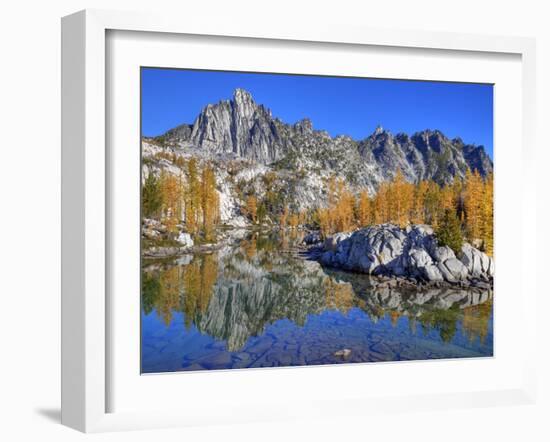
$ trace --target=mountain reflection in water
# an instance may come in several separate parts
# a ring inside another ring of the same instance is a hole
[[[456,289],[437,289],[413,291],[376,287],[368,276],[324,269],[316,262],[299,257],[293,245],[300,240],[299,236],[255,235],[243,240],[238,247],[227,247],[213,253],[183,256],[171,263],[145,263],[142,275],[142,373],[173,371],[379,361],[492,356],[492,294]],[[346,357],[334,355],[343,348],[352,350]]]

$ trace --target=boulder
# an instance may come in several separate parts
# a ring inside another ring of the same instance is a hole
[[[442,281],[444,280],[443,276],[441,272],[436,265],[431,265],[421,268],[419,268],[419,270],[422,274],[423,277],[427,280],[431,282],[437,282]]]
[[[489,277],[493,277],[493,259],[468,243],[464,243],[462,247],[462,253],[460,259],[468,271],[469,275],[476,277],[482,276]]]
[[[321,263],[326,265],[329,266],[333,266],[333,261],[334,255],[332,252],[328,251],[327,251],[323,253],[320,258]]]
[[[431,282],[441,281],[443,280],[443,276],[441,272],[434,263],[429,253],[424,249],[417,247],[415,247],[409,251],[408,258],[408,268],[412,276],[421,278]]]
[[[194,242],[190,234],[185,232],[181,232],[178,237],[177,240],[182,246],[184,248],[190,248],[194,246]]]
[[[353,234],[350,232],[341,232],[333,235],[325,239],[323,246],[325,250],[334,252],[337,248],[338,244],[342,241],[350,237]]]
[[[442,246],[440,247],[435,247],[432,253],[434,257],[435,260],[439,262],[443,262],[447,260],[452,258],[456,258],[455,254],[451,248],[447,246]]]
[[[147,239],[154,240],[164,237],[167,232],[167,227],[157,220],[145,218],[142,221],[142,236]]]
[[[167,227],[163,225],[160,221],[154,220],[155,219],[144,218],[142,222],[143,226],[149,229],[158,231],[158,232],[162,233],[166,233],[167,231]]]
[[[409,260],[410,265],[416,268],[420,267],[424,267],[429,266],[434,264],[431,257],[426,250],[416,247],[410,250],[408,254]]]
[[[482,252],[468,244],[464,244],[459,258],[448,246],[439,246],[435,235],[431,227],[423,225],[409,226],[404,229],[392,224],[382,224],[358,230],[352,233],[337,233],[325,240],[320,258],[321,264],[372,275],[408,278],[435,283],[439,282],[460,283],[467,281],[481,285],[480,279],[487,282],[492,278],[494,265],[492,259]]]
[[[151,240],[158,239],[161,235],[162,234],[158,231],[153,229],[147,228],[143,228],[142,232],[144,237]]]
[[[456,258],[450,258],[444,261],[438,261],[438,268],[441,272],[447,281],[455,282],[465,280],[468,276],[468,270],[461,261]]]

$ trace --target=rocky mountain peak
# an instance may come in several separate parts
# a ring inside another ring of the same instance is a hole
[[[309,117],[289,125],[273,116],[268,108],[256,103],[249,91],[239,88],[234,91],[231,99],[208,105],[203,109],[192,125],[184,124],[166,132],[161,138],[165,142],[184,148],[198,149],[211,156],[230,154],[266,165],[291,170],[297,167],[323,175],[341,174],[360,186],[375,192],[381,182],[392,179],[399,170],[411,182],[424,179],[432,179],[442,184],[450,184],[457,176],[463,178],[467,170],[478,170],[484,177],[493,170],[492,162],[482,146],[467,144],[457,138],[451,140],[438,130],[427,129],[410,135],[399,133],[394,135],[379,124],[372,134],[363,140],[357,141],[346,135],[333,137],[326,131],[313,129],[313,125]]]
[[[440,131],[436,130],[425,129],[412,135],[411,140],[422,152],[426,153],[433,150],[439,152],[441,151],[441,146],[449,141]]]
[[[239,88],[234,91],[232,99],[230,103],[233,111],[233,117],[234,121],[238,120],[246,126],[251,126],[256,113],[259,111],[266,114],[264,107],[262,106],[258,106],[249,92]]]
[[[254,100],[250,92],[249,92],[244,89],[238,88],[234,90],[233,95],[233,101],[238,104],[255,104]]]
[[[192,131],[188,141],[193,147],[202,149],[211,154],[232,153],[240,157],[256,160],[261,163],[267,164],[279,159],[282,152],[282,146],[278,145],[277,125],[271,114],[270,110],[261,105],[257,104],[250,93],[244,89],[236,88],[231,100],[220,101],[219,103],[205,107],[194,122]]]
[[[377,136],[385,133],[386,132],[382,125],[378,125],[377,126],[373,134],[373,136]]]

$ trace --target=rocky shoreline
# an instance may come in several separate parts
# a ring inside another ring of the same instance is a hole
[[[176,258],[180,256],[198,253],[208,253],[213,252],[227,246],[235,245],[250,235],[253,230],[250,225],[239,226],[227,225],[217,231],[217,238],[215,242],[209,243],[196,243],[191,236],[182,226],[176,226],[178,231],[176,235],[172,234],[173,239],[169,241],[169,245],[165,244],[170,237],[167,228],[161,223],[155,220],[149,219],[144,219],[142,223],[142,239],[148,242],[142,246],[142,257],[148,259],[163,259]],[[255,231],[261,231],[262,226],[259,226]]]
[[[176,258],[180,256],[198,253],[211,253],[224,247],[237,243],[248,235],[249,231],[245,229],[235,229],[221,234],[219,239],[215,243],[195,244],[192,240],[187,242],[186,244],[165,246],[150,246],[142,249],[142,257],[146,259],[161,259]]]
[[[439,246],[432,227],[424,225],[417,225],[401,228],[392,224],[383,224],[345,233],[337,233],[322,241],[317,233],[313,232],[304,238],[304,243],[310,246],[307,253],[309,259],[316,260],[324,266],[369,275],[376,278],[380,287],[441,288],[450,287],[459,288],[469,288],[484,291],[493,289],[494,263],[493,259],[468,243],[464,243],[460,252],[456,254],[448,246]]]
[[[426,225],[414,225],[401,228],[392,224],[381,224],[349,232],[337,233],[323,240],[318,231],[307,231],[302,241],[297,247],[299,258],[318,262],[324,267],[368,275],[373,284],[380,288],[398,288],[406,290],[455,288],[479,291],[492,291],[493,287],[494,263],[493,259],[468,243],[464,243],[460,252],[456,254],[448,246],[439,246],[433,229]],[[149,239],[152,245],[143,248],[143,258],[151,260],[173,259],[183,255],[213,252],[227,246],[235,245],[252,233],[252,228],[227,228],[218,232],[218,239],[215,243],[195,244],[190,235],[182,231],[172,245],[156,245],[156,241],[166,237],[165,227],[157,222],[145,219],[142,231],[142,238]]]

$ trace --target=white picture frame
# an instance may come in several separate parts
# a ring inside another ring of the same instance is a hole
[[[204,416],[198,411],[193,415],[177,409],[151,411],[109,412],[108,397],[111,387],[108,374],[112,356],[107,333],[110,316],[108,297],[109,277],[109,260],[108,247],[111,231],[108,227],[109,205],[108,164],[106,122],[109,112],[107,105],[108,85],[106,79],[107,54],[106,36],[109,31],[135,31],[176,35],[213,36],[225,38],[268,39],[273,41],[327,43],[409,49],[418,48],[446,51],[468,51],[482,56],[489,53],[511,54],[521,57],[522,90],[521,131],[521,152],[523,184],[521,188],[521,237],[522,271],[526,272],[526,256],[535,256],[535,196],[534,188],[535,122],[535,44],[534,39],[409,31],[394,32],[365,28],[282,24],[218,22],[198,17],[184,24],[176,17],[136,13],[87,10],[62,18],[62,339],[62,424],[87,432],[193,425],[220,422],[237,422],[280,419],[288,417],[319,417],[335,414],[364,414],[377,409],[392,412],[413,408],[432,409],[496,405],[504,403],[532,403],[535,395],[534,339],[527,340],[522,356],[525,370],[520,387],[453,393],[437,393],[380,397],[376,399],[361,397],[314,402],[312,407],[273,407],[260,409],[253,404],[240,404],[231,412]],[[533,279],[521,278],[521,308],[536,304],[537,291]],[[523,323],[525,336],[534,336],[535,323]]]

